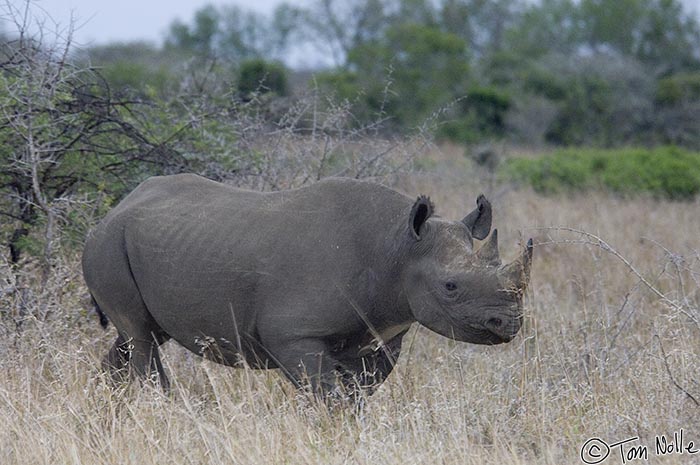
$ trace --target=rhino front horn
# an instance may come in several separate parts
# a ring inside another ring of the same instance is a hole
[[[530,270],[532,262],[533,251],[534,245],[532,239],[529,239],[520,257],[511,263],[505,266],[502,273],[519,289],[523,290],[528,286],[530,275]]]

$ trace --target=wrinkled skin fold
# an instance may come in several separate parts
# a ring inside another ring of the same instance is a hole
[[[83,256],[84,277],[97,306],[117,328],[119,336],[103,362],[116,379],[128,376],[157,379],[166,390],[169,382],[159,357],[158,346],[172,338],[191,351],[226,365],[236,366],[243,360],[254,368],[278,368],[300,388],[309,388],[322,397],[340,390],[351,394],[363,389],[372,392],[387,378],[400,354],[402,337],[415,321],[444,336],[476,344],[497,344],[510,341],[522,326],[522,298],[528,283],[532,258],[531,240],[516,260],[504,265],[499,258],[496,229],[491,232],[492,205],[480,195],[476,207],[460,221],[449,221],[435,215],[429,198],[414,199],[374,183],[347,179],[330,179],[296,190],[262,193],[233,188],[191,174],[151,178],[139,186],[105,217],[87,239]],[[473,238],[488,240],[475,252]]]

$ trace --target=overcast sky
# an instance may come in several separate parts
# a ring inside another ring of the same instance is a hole
[[[176,18],[189,23],[195,11],[207,4],[231,4],[263,13],[270,13],[281,0],[32,0],[35,6],[46,11],[53,20],[63,25],[69,24],[72,12],[79,28],[74,32],[74,38],[78,45],[91,45],[119,41],[145,40],[157,43],[162,41],[169,25]],[[695,14],[700,14],[700,0],[682,0]],[[20,6],[24,4],[24,0],[9,0],[10,4]],[[289,1],[289,3],[304,4],[308,2],[303,1]]]
[[[72,11],[77,28],[73,36],[79,45],[92,45],[118,41],[147,40],[158,44],[162,41],[171,22],[178,18],[183,21],[189,23],[193,17],[195,11],[208,4],[220,5],[225,4],[234,5],[263,13],[270,13],[281,0],[32,0],[35,7],[43,10],[55,21],[63,25],[69,25]],[[10,0],[10,4],[22,5],[25,0]]]

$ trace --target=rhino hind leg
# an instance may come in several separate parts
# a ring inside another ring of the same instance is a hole
[[[167,391],[169,387],[169,382],[162,365],[158,347],[171,337],[158,325],[148,310],[132,274],[127,258],[123,252],[114,250],[107,261],[113,265],[106,269],[101,267],[100,279],[88,279],[88,284],[98,309],[106,315],[116,328],[119,335],[103,361],[103,367],[118,384],[131,378],[149,379],[160,383],[161,387]],[[88,260],[87,276],[91,277],[98,273],[90,273],[93,269],[92,262]]]
[[[158,347],[163,341],[159,341],[155,334],[150,340],[138,339],[124,336],[120,333],[113,345],[105,357],[102,364],[104,370],[110,374],[115,384],[121,384],[133,377],[159,382],[161,387],[167,392],[170,386],[169,381],[162,364],[159,353]]]
[[[103,370],[111,375],[115,384],[120,384],[124,382],[128,379],[128,365],[130,357],[129,345],[124,337],[120,334],[103,360],[102,365]]]

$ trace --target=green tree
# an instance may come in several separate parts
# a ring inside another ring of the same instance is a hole
[[[521,2],[510,0],[444,0],[440,2],[439,23],[444,30],[460,37],[468,44],[475,58],[480,59],[489,56],[494,53],[504,50],[507,32],[514,26],[520,16],[522,7]]]
[[[11,263],[18,266],[25,251],[35,252],[41,259],[44,281],[48,275],[62,228],[73,228],[72,216],[79,206],[101,197],[101,206],[118,199],[145,178],[154,175],[193,172],[220,179],[233,175],[241,168],[235,124],[239,112],[231,88],[206,75],[211,70],[198,68],[196,62],[168,95],[135,96],[130,90],[115,91],[112,85],[82,59],[73,60],[70,37],[54,36],[42,28],[32,35],[27,26],[35,22],[31,8],[8,12],[20,27],[16,39],[0,42],[0,217],[0,240],[9,252]]]
[[[636,36],[645,17],[649,12],[647,7],[649,2],[645,0],[581,0],[577,17],[582,24],[581,28],[582,34],[581,41],[593,50],[597,52],[613,50],[623,55],[635,55],[639,38]]]
[[[517,22],[505,33],[506,37],[507,49],[512,50],[515,55],[530,58],[537,58],[548,54],[557,53],[565,55],[574,55],[579,51],[581,31],[576,3],[572,0],[543,0],[539,3],[534,3],[525,8]]]
[[[208,5],[196,11],[192,24],[188,25],[178,20],[172,23],[166,41],[166,47],[189,51],[200,54],[212,54],[217,47],[218,34],[220,34],[221,14],[213,5]]]
[[[270,62],[260,59],[251,59],[243,62],[240,67],[238,77],[238,90],[246,98],[254,93],[272,93],[278,96],[286,96],[288,92],[287,75],[286,70],[282,64],[274,62]]]
[[[469,72],[467,47],[463,40],[453,34],[446,33],[436,28],[414,24],[398,24],[387,29],[384,38],[358,46],[349,52],[348,63],[349,70],[354,74],[357,87],[364,92],[366,103],[373,112],[387,114],[394,118],[399,127],[410,127],[422,123],[432,112],[466,94]]]
[[[640,43],[636,51],[636,57],[647,63],[651,63],[660,68],[662,72],[677,71],[689,68],[700,69],[700,25],[697,20],[684,10],[683,6],[678,0],[653,0],[651,8],[642,31]]]
[[[632,56],[663,71],[675,70],[693,63],[697,63],[700,58],[700,28],[697,21],[685,11],[682,4],[677,0],[582,0],[580,4],[579,20],[585,33],[584,41],[593,51],[613,50],[620,54]]]
[[[181,63],[184,57],[178,54],[168,53],[147,43],[133,42],[95,46],[78,55],[79,60],[86,66],[92,66],[105,78],[113,93],[119,96],[127,95],[143,97],[165,96],[175,84],[179,76],[177,70],[182,67]]]
[[[190,25],[177,20],[171,24],[165,43],[166,49],[184,52],[201,57],[217,57],[236,63],[246,59],[254,58],[277,59],[283,56],[288,44],[288,37],[298,25],[295,10],[284,5],[277,8],[272,18],[231,5],[219,6],[208,5],[196,11]]]
[[[506,114],[512,104],[510,96],[494,87],[472,87],[467,93],[456,105],[456,111],[452,112],[450,120],[441,125],[438,135],[461,142],[472,143],[483,139],[502,138],[505,134],[506,127],[505,122]]]
[[[35,38],[23,29],[18,39],[0,44],[0,168],[0,215],[10,220],[0,230],[0,234],[9,250],[11,263],[17,264],[32,232],[41,227],[43,281],[48,275],[59,225],[74,196],[87,190],[102,190],[108,184],[118,190],[126,187],[121,180],[132,176],[137,179],[146,166],[151,172],[177,162],[175,155],[160,141],[140,130],[135,124],[136,108],[130,103],[114,97],[105,83],[93,70],[76,65],[68,59],[70,42],[59,39],[53,43],[46,43],[44,31]],[[27,25],[32,17],[17,14],[18,24]]]
[[[298,44],[309,45],[323,56],[328,57],[335,66],[342,67],[346,65],[350,51],[368,42],[379,40],[389,23],[389,6],[387,0],[316,0],[307,7],[300,7],[285,3],[278,7],[275,13],[276,23],[288,26],[287,33],[289,38],[294,38]]]

